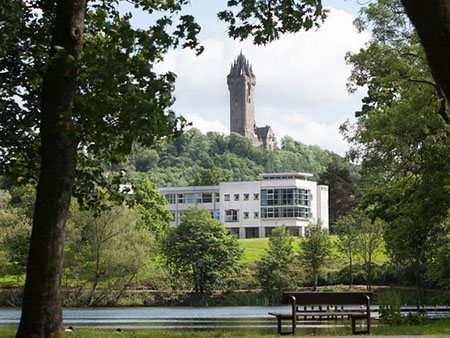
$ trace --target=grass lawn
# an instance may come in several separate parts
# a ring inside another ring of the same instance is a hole
[[[266,334],[262,335],[248,330],[209,330],[205,331],[191,330],[176,331],[160,330],[127,331],[122,333],[120,337],[147,337],[151,338],[180,337],[271,337],[275,337],[276,328],[274,324],[274,335]],[[393,327],[385,326],[373,327],[371,336],[400,336],[405,337],[411,335],[437,336],[450,337],[450,319],[432,322],[424,325],[417,325]],[[66,333],[68,338],[95,338],[118,337],[118,335],[114,332],[103,330],[80,330]],[[319,335],[350,336],[351,329],[347,327],[343,328],[339,327],[334,332],[327,334],[321,334]],[[14,331],[0,331],[0,337],[5,338],[12,338],[16,335]]]
[[[265,251],[268,247],[269,238],[256,238],[252,239],[238,239],[240,247],[244,249],[244,253],[242,259],[241,257],[240,263],[246,263],[261,259],[261,258],[265,253]],[[381,252],[377,253],[374,258],[374,261],[381,263],[388,261],[388,258],[382,248]],[[302,238],[296,237],[294,241],[294,251],[299,251],[299,243]],[[344,257],[336,250],[338,249],[334,246],[332,251],[333,255],[340,257]],[[338,237],[337,235],[331,235],[330,237],[332,242],[335,243]]]

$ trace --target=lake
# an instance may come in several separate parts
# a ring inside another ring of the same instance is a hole
[[[120,328],[124,330],[148,330],[152,329],[171,330],[183,330],[187,329],[204,330],[222,329],[229,330],[241,330],[250,331],[261,334],[273,334],[277,332],[277,320],[267,312],[290,312],[290,307],[268,307],[238,306],[233,307],[157,307],[135,308],[67,308],[63,310],[64,323],[66,328],[70,326],[80,329],[91,328],[109,330]],[[350,326],[350,321],[337,320],[339,321],[329,320],[331,321],[298,321],[298,332],[304,334],[323,333],[332,333],[338,327]],[[0,330],[17,328],[20,318],[21,309],[0,308]],[[285,321],[284,326],[285,331],[289,329],[289,322]]]

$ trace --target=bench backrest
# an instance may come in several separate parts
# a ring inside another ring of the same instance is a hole
[[[365,305],[367,300],[366,296],[369,296],[370,300],[372,300],[373,292],[283,292],[282,301],[281,299],[282,304],[291,304],[291,300],[290,296],[294,296],[296,299],[296,304],[299,305]]]

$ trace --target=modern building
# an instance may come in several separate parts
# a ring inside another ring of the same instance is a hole
[[[256,84],[256,78],[253,72],[252,67],[241,52],[238,57],[232,65],[227,80],[228,87],[230,94],[230,131],[241,134],[252,141],[254,146],[262,146],[266,149],[273,150],[275,142],[275,136],[270,126],[260,127],[256,127],[255,119],[254,96],[254,88]]]
[[[323,227],[328,229],[328,186],[320,185],[311,180],[312,174],[304,173],[278,173],[274,174],[261,174],[262,180],[258,181],[222,182],[217,186],[163,187],[158,191],[165,196],[168,202],[167,207],[172,213],[174,217],[173,226],[179,225],[182,213],[191,206],[205,207],[211,212],[211,217],[222,222],[231,235],[235,235],[239,238],[250,238],[267,237],[275,226],[285,224],[293,236],[303,236],[306,228],[310,222],[321,221]]]

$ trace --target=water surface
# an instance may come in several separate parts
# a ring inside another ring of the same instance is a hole
[[[97,329],[114,330],[118,328],[125,330],[184,330],[188,329],[201,330],[214,330],[218,329],[231,330],[241,330],[250,331],[261,334],[272,334],[277,332],[277,323],[276,318],[267,314],[271,312],[290,312],[290,307],[267,307],[237,306],[235,307],[157,307],[135,308],[67,308],[63,310],[64,325],[80,329]],[[298,321],[298,332],[306,334],[332,332],[339,327],[349,326],[351,322],[342,320],[318,321]],[[0,309],[0,330],[17,328],[20,318],[21,309]],[[284,330],[289,331],[289,321],[284,321]]]

